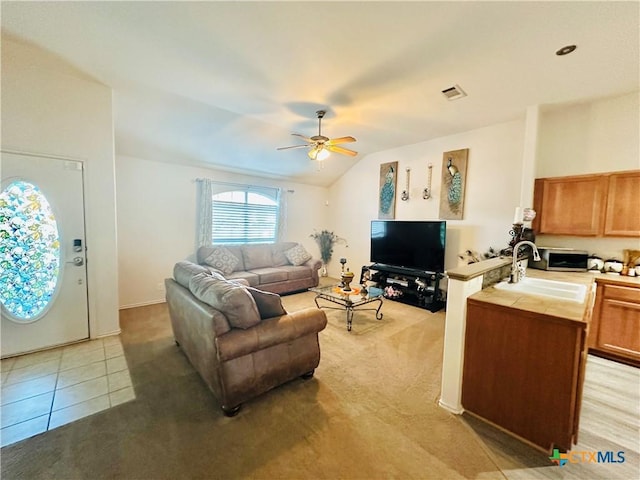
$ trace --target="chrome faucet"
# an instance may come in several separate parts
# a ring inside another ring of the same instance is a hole
[[[525,240],[517,243],[513,248],[513,255],[511,272],[510,283],[518,283],[521,278],[522,273],[519,268],[518,255],[519,247],[523,245],[530,245],[533,250],[533,257],[534,261],[540,261],[540,258],[538,250],[536,246],[533,242]]]

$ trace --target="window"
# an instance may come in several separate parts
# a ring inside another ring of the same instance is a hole
[[[9,184],[0,194],[0,238],[2,242],[0,249],[0,300],[4,314],[10,319],[17,322],[32,322],[42,317],[50,306],[59,283],[60,267],[60,243],[57,223],[48,200],[36,185],[22,180],[18,180]]]
[[[277,192],[274,188],[273,198],[263,193],[258,193],[248,190],[241,190],[229,191],[213,194],[212,199],[212,243],[217,244],[250,243],[272,243],[276,241],[278,229],[278,213]]]

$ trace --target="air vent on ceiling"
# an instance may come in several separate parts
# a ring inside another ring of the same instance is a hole
[[[446,89],[442,90],[442,94],[449,100],[453,100],[461,98],[466,96],[467,94],[463,91],[459,85],[455,85]]]

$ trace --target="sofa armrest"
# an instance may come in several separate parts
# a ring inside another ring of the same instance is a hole
[[[174,333],[185,331],[190,328],[196,328],[195,323],[198,323],[197,327],[206,330],[210,329],[213,335],[222,335],[230,331],[231,328],[224,314],[194,297],[190,291],[172,279],[165,279],[166,298],[170,313],[172,323],[174,324]],[[175,340],[181,341],[182,337]]]
[[[319,283],[319,271],[322,265],[322,263],[320,259],[312,258],[311,259],[307,261],[304,265],[310,267],[311,269],[312,279],[314,280],[316,287]]]
[[[234,329],[216,339],[219,360],[225,361],[240,357],[272,346],[291,341],[309,334],[318,333],[326,327],[327,319],[324,311],[316,308],[309,308],[261,321],[258,325],[245,330],[239,329]]]

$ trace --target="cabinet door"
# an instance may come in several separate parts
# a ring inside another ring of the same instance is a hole
[[[609,236],[640,236],[640,171],[610,174],[606,210],[606,218],[604,231],[604,235]]]
[[[605,286],[604,293],[600,309],[596,345],[596,349],[617,354],[631,359],[640,360],[640,301],[640,290],[626,287],[610,286]]]
[[[599,175],[588,175],[586,176],[551,178],[544,179],[540,220],[540,233],[585,236],[596,236],[602,233],[604,221],[604,207],[608,184],[606,177]]]

